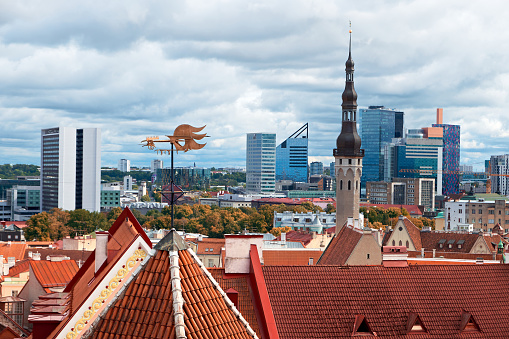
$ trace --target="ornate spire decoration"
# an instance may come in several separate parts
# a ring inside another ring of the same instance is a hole
[[[357,94],[354,87],[354,62],[351,55],[351,36],[352,30],[349,30],[350,37],[349,44],[349,54],[345,69],[346,73],[345,89],[342,95],[342,127],[341,132],[336,141],[337,148],[333,152],[333,156],[364,157],[364,151],[360,149],[361,145],[361,139],[357,132],[356,124],[357,118]]]

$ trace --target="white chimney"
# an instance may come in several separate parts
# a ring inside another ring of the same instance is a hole
[[[250,273],[250,250],[252,244],[256,245],[260,262],[263,261],[262,253],[263,241],[263,235],[253,235],[249,236],[245,235],[225,235],[225,273],[241,273],[243,274]]]
[[[9,274],[9,265],[7,264],[3,264],[3,270],[2,274],[5,276]]]
[[[107,249],[107,245],[109,236],[109,232],[105,231],[96,231],[96,238],[95,261],[95,271],[96,273],[106,260],[108,255]]]
[[[284,243],[286,242],[286,233],[281,233],[281,242]]]
[[[37,252],[32,254],[32,258],[33,260],[37,260],[40,261],[41,259],[41,253]]]

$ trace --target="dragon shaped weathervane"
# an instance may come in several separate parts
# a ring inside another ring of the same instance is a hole
[[[174,223],[174,204],[184,193],[181,188],[174,183],[173,154],[174,150],[178,153],[180,151],[186,152],[190,150],[197,150],[203,148],[206,144],[199,144],[194,140],[200,140],[208,136],[206,134],[198,134],[196,133],[202,131],[206,126],[200,127],[197,128],[187,124],[182,124],[175,129],[173,135],[167,135],[167,139],[160,140],[158,136],[148,137],[144,140],[142,140],[142,146],[161,154],[167,154],[171,156],[171,182],[165,184],[163,179],[162,195],[170,201],[171,209],[171,226],[173,229]],[[156,148],[156,143],[168,143],[168,141],[171,145],[170,149],[164,148]]]
[[[143,147],[147,147],[152,150],[154,150],[158,153],[163,154],[172,154],[174,149],[177,153],[180,151],[186,152],[190,150],[197,150],[203,148],[207,143],[201,144],[198,143],[194,140],[200,140],[207,136],[205,132],[205,134],[198,134],[196,133],[202,131],[206,126],[200,127],[197,128],[187,124],[182,124],[175,129],[173,135],[167,135],[168,139],[160,140],[158,136],[152,137],[148,137],[144,140],[142,142]],[[169,142],[173,145],[172,149],[156,149],[156,143],[164,143]]]

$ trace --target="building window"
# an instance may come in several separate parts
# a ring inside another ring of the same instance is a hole
[[[482,223],[482,218],[479,218],[479,221],[477,222]]]
[[[472,209],[471,214],[475,214],[475,209]]]
[[[368,252],[367,257],[367,259],[370,259],[370,254]]]
[[[462,213],[462,209],[459,209],[459,213]]]
[[[494,219],[488,219],[488,223],[494,224],[492,223],[494,223]]]
[[[489,210],[488,213],[490,214],[494,214],[494,210]]]
[[[343,188],[343,180],[340,180],[340,190],[344,189]]]
[[[409,242],[407,239],[406,244],[406,248],[409,248]]]
[[[351,182],[349,179],[348,184],[348,190],[351,190]]]
[[[479,214],[482,214],[482,209],[479,209],[478,213],[479,211]]]
[[[399,246],[402,246],[402,240],[399,240]]]

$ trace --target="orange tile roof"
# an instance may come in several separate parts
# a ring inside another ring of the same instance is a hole
[[[150,258],[144,267],[128,285],[123,295],[115,301],[93,329],[92,338],[116,338],[120,337],[143,338],[169,338],[175,330],[172,283],[170,277],[170,265],[169,252],[165,250],[158,250],[154,256]],[[227,305],[224,298],[214,286],[212,282],[187,250],[179,250],[178,254],[179,260],[179,271],[183,298],[185,303],[184,312],[185,331],[188,338],[252,338],[244,326],[231,309]]]
[[[345,265],[345,264],[360,240],[363,236],[363,232],[350,226],[345,225],[332,239],[320,258],[317,264],[320,265]]]
[[[197,247],[197,254],[200,255],[220,255],[222,249],[225,245],[225,239],[209,238],[204,238],[200,241],[196,241]],[[212,251],[209,250],[212,249]]]
[[[206,268],[208,270],[224,291],[232,288],[238,292],[238,309],[256,333],[259,338],[261,338],[260,331],[258,324],[249,286],[249,275],[231,274],[225,274],[225,268]]]
[[[29,265],[30,259],[25,259],[15,263],[15,265],[9,269],[9,272],[8,276],[11,277],[15,277],[19,276],[20,273],[27,272],[29,271]]]
[[[6,259],[9,257],[13,257],[18,261],[23,259],[26,251],[27,245],[25,242],[11,242],[10,244],[7,242],[1,242],[0,245],[0,255],[3,255],[4,259]]]
[[[29,263],[34,275],[46,292],[51,292],[50,288],[55,287],[64,287],[68,284],[78,271],[78,266],[74,260],[65,260],[58,262],[53,262],[45,260],[30,260]]]
[[[316,264],[323,253],[323,251],[319,250],[263,250],[263,255],[264,265],[309,265],[309,259],[312,258],[313,260],[313,264]]]

